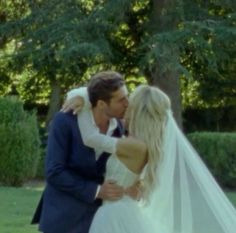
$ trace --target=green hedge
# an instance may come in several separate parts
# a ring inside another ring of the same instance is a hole
[[[197,132],[187,135],[193,145],[200,155],[206,164],[221,186],[236,189],[236,133],[228,133],[206,132]]]
[[[48,135],[48,129],[42,124],[43,125],[39,126],[39,132],[41,144],[40,149],[40,153],[39,160],[37,168],[37,172],[35,178],[40,179],[45,179],[45,161],[46,151]]]
[[[4,185],[20,186],[27,180],[35,175],[40,152],[40,143],[38,130],[37,121],[35,113],[29,113],[24,110],[23,105],[16,97],[7,97],[5,98],[1,97],[0,100],[0,166],[0,183]]]
[[[40,179],[40,180],[45,178],[45,162],[46,148],[41,147],[41,150],[38,163],[37,169],[35,177],[36,179]]]

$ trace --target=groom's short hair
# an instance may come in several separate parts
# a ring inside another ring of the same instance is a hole
[[[90,101],[93,107],[97,106],[96,105],[98,100],[102,100],[109,104],[110,100],[112,97],[112,93],[116,91],[120,88],[125,85],[125,82],[123,77],[120,73],[113,71],[104,71],[98,73],[91,77],[91,78],[88,85],[88,93]]]

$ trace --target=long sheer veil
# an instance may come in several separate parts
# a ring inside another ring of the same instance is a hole
[[[168,118],[165,135],[164,144],[164,154],[157,173],[157,182],[156,187],[150,198],[150,203],[144,209],[145,214],[150,216],[155,222],[153,228],[153,232],[160,233],[236,233],[236,210],[227,198],[197,153],[180,130],[177,125],[173,117],[171,112],[168,112]]]

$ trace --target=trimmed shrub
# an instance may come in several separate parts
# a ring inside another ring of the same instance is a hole
[[[219,183],[222,186],[235,189],[236,187],[236,133],[228,133],[206,132],[195,132],[197,133],[192,133],[188,135],[188,137],[193,145],[207,165],[211,172]]]
[[[44,179],[45,177],[45,155],[46,153],[44,148],[41,148],[41,152],[39,158],[39,160],[36,173],[35,178],[39,179],[40,180]]]
[[[0,180],[1,184],[5,185],[20,186],[27,180],[35,175],[40,152],[40,143],[36,117],[35,113],[29,113],[25,111],[23,107],[23,103],[19,101],[16,97],[6,97],[4,98],[0,98],[0,164]]]
[[[45,177],[45,161],[46,151],[48,135],[48,131],[46,127],[44,126],[39,126],[39,132],[41,144],[40,150],[39,163],[38,161],[37,172],[35,178],[40,179],[44,179]]]

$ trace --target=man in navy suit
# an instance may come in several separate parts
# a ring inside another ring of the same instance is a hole
[[[82,139],[78,126],[77,117],[70,112],[66,113],[60,112],[55,116],[51,126],[49,134],[46,161],[46,179],[47,183],[34,217],[32,223],[39,223],[39,230],[45,233],[87,233],[89,229],[92,219],[98,207],[100,206],[103,199],[112,200],[118,200],[123,194],[123,188],[110,181],[104,182],[105,165],[109,154],[104,152],[96,159],[94,149],[84,145]],[[92,106],[92,112],[94,120],[101,133],[106,133],[110,128],[110,123],[112,118],[113,120],[122,118],[128,105],[127,90],[123,78],[119,73],[109,71],[99,73],[92,78],[89,84],[88,89],[89,98]],[[120,137],[123,133],[123,128],[119,121],[117,120],[117,127],[113,129],[113,136]]]

